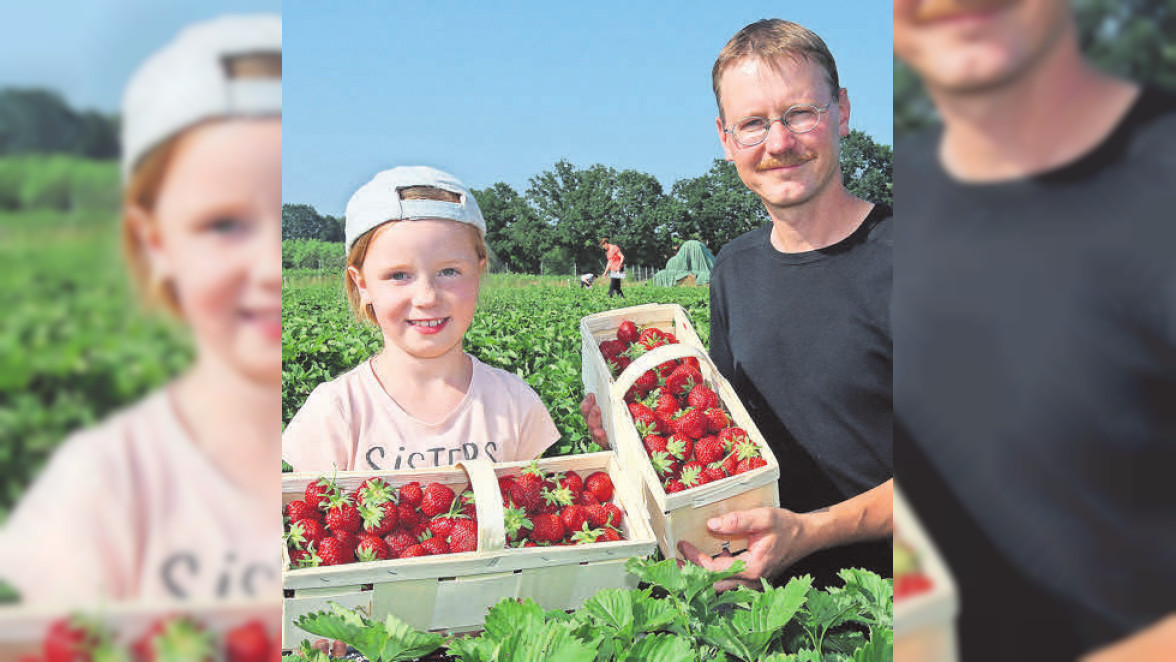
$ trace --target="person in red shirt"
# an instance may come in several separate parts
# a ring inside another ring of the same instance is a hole
[[[624,297],[621,287],[621,281],[624,277],[624,256],[618,245],[610,244],[607,237],[601,239],[600,245],[606,252],[607,263],[606,268],[606,272],[610,278],[610,287],[608,293],[608,297],[617,296]]]

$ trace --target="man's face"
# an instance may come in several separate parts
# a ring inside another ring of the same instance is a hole
[[[715,121],[726,158],[734,163],[743,182],[764,201],[769,210],[790,208],[808,202],[838,183],[840,174],[839,157],[840,137],[848,133],[849,102],[844,90],[835,93],[820,66],[801,59],[786,58],[774,63],[753,59],[738,60],[721,75],[720,86],[723,115]],[[780,122],[773,123],[764,142],[753,146],[740,145],[725,129],[750,116],[780,118],[791,106],[808,105],[823,107],[827,105],[829,110],[822,115],[816,128],[804,134],[793,133]]]
[[[893,0],[894,52],[916,71],[931,91],[950,94],[968,94],[989,91],[1016,79],[1051,49],[1072,25],[1072,15],[1068,0]]]

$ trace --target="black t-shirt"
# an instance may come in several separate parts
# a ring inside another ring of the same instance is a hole
[[[823,249],[798,253],[781,253],[770,244],[771,224],[745,234],[723,247],[712,270],[710,354],[719,370],[732,384],[779,461],[781,506],[801,513],[835,504],[879,485],[892,477],[892,354],[890,324],[891,262],[891,208],[877,204],[858,228],[848,238]],[[788,574],[812,573],[817,581],[839,585],[835,572],[844,567],[865,567],[889,577],[892,565],[892,548],[889,540],[824,550],[795,565]]]
[[[937,157],[937,129],[896,149],[895,192],[905,223],[896,234],[894,301],[898,480],[959,580],[962,604],[961,643],[966,659],[1063,659],[1035,657],[1034,645],[1051,655],[1088,649],[1122,637],[1176,608],[1176,99],[1147,89],[1111,135],[1090,154],[1041,176],[988,185],[962,185],[943,172]],[[1037,622],[1037,634],[1016,649],[1000,646],[1012,623]]]

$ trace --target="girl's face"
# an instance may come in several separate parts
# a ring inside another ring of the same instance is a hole
[[[349,267],[348,271],[358,290],[362,305],[371,304],[388,349],[394,348],[417,359],[436,358],[461,351],[462,338],[470,325],[476,308],[482,262],[478,257],[468,229],[458,222],[438,219],[393,222],[378,229],[369,246],[361,268]]]
[[[158,193],[155,211],[129,210],[155,275],[172,284],[182,317],[193,331],[200,360],[211,359],[253,381],[269,384],[280,383],[282,351],[281,334],[281,174],[282,140],[281,119],[215,121],[189,129],[179,138]]]

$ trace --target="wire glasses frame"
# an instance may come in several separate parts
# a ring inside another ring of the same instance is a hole
[[[758,145],[766,140],[772,124],[778,121],[790,131],[798,134],[810,132],[819,125],[822,115],[827,112],[832,100],[823,106],[809,105],[798,105],[788,108],[783,115],[777,118],[769,118],[756,116],[746,117],[736,121],[731,127],[724,129],[724,133],[731,135],[734,140],[742,146],[749,147]]]

